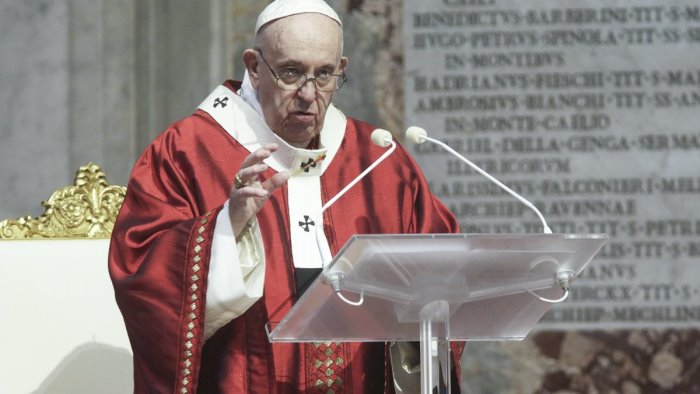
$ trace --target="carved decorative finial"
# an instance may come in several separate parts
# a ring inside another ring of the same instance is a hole
[[[75,185],[61,188],[55,191],[48,200],[42,202],[45,212],[37,218],[28,216],[17,219],[9,219],[0,222],[0,239],[30,239],[53,238],[109,238],[127,189],[122,186],[112,186],[108,185],[105,174],[99,166],[91,162],[77,170],[75,181]]]

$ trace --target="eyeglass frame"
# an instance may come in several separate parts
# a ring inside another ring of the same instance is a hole
[[[295,84],[299,85],[292,89],[290,88],[294,85],[288,85],[289,89],[280,85],[281,84],[286,84],[284,81],[280,82],[281,78],[274,70],[267,61],[263,55],[262,48],[256,47],[255,49],[259,54],[265,64],[276,81],[276,86],[281,89],[287,91],[293,91],[301,89],[307,82],[312,81],[315,89],[320,92],[335,92],[341,89],[347,81],[347,75],[343,72],[339,74],[330,74],[329,77],[336,77],[336,87],[331,90],[324,90],[317,84],[318,78],[317,76],[311,77],[307,76],[305,73],[301,73],[299,79]]]

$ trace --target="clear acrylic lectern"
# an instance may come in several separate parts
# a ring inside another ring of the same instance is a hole
[[[443,365],[443,372],[449,374],[449,341],[504,340],[522,340],[551,306],[531,293],[550,299],[562,297],[563,291],[557,278],[563,275],[573,278],[579,274],[609,238],[604,234],[427,234],[423,235],[357,235],[351,238],[280,322],[270,322],[267,327],[270,342],[308,342],[325,341],[348,342],[381,341],[421,341],[421,391],[430,394],[439,379],[439,364]],[[340,299],[331,288],[330,282],[335,280],[344,296],[354,300],[364,298],[362,305],[354,306]],[[448,374],[446,382],[448,393],[450,380]]]

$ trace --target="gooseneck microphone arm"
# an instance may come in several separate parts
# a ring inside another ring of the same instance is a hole
[[[529,201],[486,172],[443,142],[432,138],[428,137],[426,131],[419,127],[413,126],[406,129],[406,137],[418,145],[428,141],[441,147],[458,158],[473,169],[494,183],[536,213],[542,224],[545,234],[551,234],[552,232],[541,212]],[[570,293],[569,285],[573,278],[573,273],[566,271],[557,274],[557,282],[565,292],[559,299],[548,299],[540,296],[528,289],[523,289],[543,302],[552,303],[557,303],[562,302],[567,299]]]
[[[377,129],[372,132],[371,139],[374,144],[382,148],[391,147],[332,198],[322,206],[316,217],[316,223],[320,223],[315,229],[316,240],[321,257],[323,268],[325,269],[333,258],[323,230],[323,213],[350,189],[368,174],[390,155],[393,153],[397,145],[393,140],[392,135],[389,131],[381,129]],[[354,306],[362,305],[365,295],[361,292],[361,299],[355,302],[347,299],[340,293],[340,274],[329,276],[327,278],[334,292],[345,302]]]
[[[421,144],[427,141],[438,145],[456,157],[476,171],[497,185],[502,189],[517,199],[526,206],[536,213],[542,224],[543,225],[544,233],[548,234],[552,233],[544,217],[537,207],[501,182],[460,154],[448,145],[441,141],[428,137],[426,131],[419,127],[413,126],[406,129],[406,136],[412,141],[417,144]]]
[[[393,140],[390,133],[388,131],[381,129],[376,129],[372,134],[372,142],[376,145],[383,148],[390,146],[392,147],[385,152],[374,162],[352,181],[347,185],[337,194],[324,205],[319,213],[319,218],[323,213],[324,211],[332,205],[340,198],[351,188],[390,155],[391,155],[396,148],[396,144]]]
[[[377,129],[372,132],[372,142],[376,145],[383,148],[391,145],[391,148],[385,152],[373,163],[325,204],[322,207],[316,217],[316,223],[322,223],[316,229],[316,238],[324,268],[331,262],[332,256],[327,241],[322,239],[323,233],[323,213],[340,198],[351,188],[390,155],[391,155],[396,148],[396,144],[393,140],[391,133],[389,131],[381,129]]]

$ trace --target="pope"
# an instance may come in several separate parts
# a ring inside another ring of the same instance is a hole
[[[385,151],[370,142],[373,125],[348,117],[331,103],[334,94],[344,86],[349,62],[343,55],[343,28],[337,13],[322,0],[276,0],[261,13],[257,21],[255,46],[241,53],[246,71],[242,82],[226,81],[207,97],[193,114],[171,125],[147,147],[134,166],[120,213],[113,232],[108,263],[117,301],[123,315],[134,354],[134,380],[136,393],[355,393],[410,392],[411,370],[389,356],[389,346],[381,343],[270,344],[264,324],[282,319],[323,265],[314,230],[319,226],[331,251],[335,254],[353,234],[449,233],[459,231],[454,216],[431,193],[419,167],[401,147],[318,218],[321,207]]]

